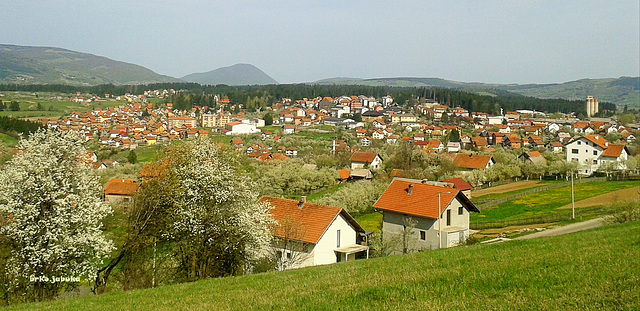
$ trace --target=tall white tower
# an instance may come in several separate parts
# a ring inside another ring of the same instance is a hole
[[[586,110],[588,117],[592,117],[594,115],[598,113],[599,109],[598,105],[598,101],[592,96],[587,96],[586,106]]]

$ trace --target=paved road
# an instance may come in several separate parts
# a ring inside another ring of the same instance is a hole
[[[542,237],[561,235],[575,232],[595,228],[600,226],[604,223],[604,218],[598,218],[590,220],[584,222],[576,223],[543,231],[515,238],[517,240],[521,240],[532,239]]]

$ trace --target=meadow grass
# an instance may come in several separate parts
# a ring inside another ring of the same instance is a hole
[[[360,215],[355,218],[358,223],[367,231],[371,231],[376,232],[380,231],[382,226],[382,213],[378,212],[369,213]]]
[[[568,235],[503,243],[495,245],[476,245],[328,265],[287,271],[218,279],[212,279],[151,289],[109,293],[97,296],[12,306],[6,310],[285,310],[418,310],[637,310],[640,306],[640,222],[636,221],[622,225],[612,225]]]
[[[491,207],[483,209],[480,214],[472,213],[470,219],[472,222],[481,221],[492,221],[511,220],[538,217],[552,215],[567,214],[568,210],[559,210],[558,208],[571,203],[571,186],[566,186],[524,196],[520,198]],[[606,182],[593,182],[574,185],[575,201],[578,201],[599,195],[622,189],[633,187],[638,185],[637,181],[610,181]],[[611,202],[603,202],[603,206]]]
[[[15,146],[18,142],[18,140],[13,137],[10,136],[3,133],[0,133],[0,143],[1,143],[7,146]]]

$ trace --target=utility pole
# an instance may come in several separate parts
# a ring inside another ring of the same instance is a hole
[[[575,219],[575,208],[574,191],[574,175],[573,177],[574,172],[572,170],[571,173],[571,192],[572,210],[572,219]]]

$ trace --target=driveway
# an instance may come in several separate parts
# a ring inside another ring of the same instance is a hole
[[[603,216],[600,218],[593,219],[586,221],[572,224],[543,231],[515,238],[515,240],[522,240],[533,239],[541,237],[556,236],[594,228],[601,226],[605,220]]]

